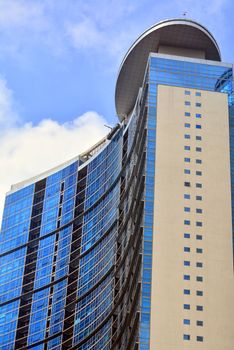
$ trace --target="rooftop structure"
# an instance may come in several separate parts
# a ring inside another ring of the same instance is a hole
[[[203,26],[195,21],[182,19],[173,19],[160,22],[151,27],[147,30],[135,41],[126,54],[121,64],[117,79],[115,95],[116,110],[120,120],[126,118],[133,110],[139,89],[142,85],[146,66],[148,59],[150,53],[155,52],[173,54],[190,57],[201,58],[208,60],[221,61],[221,55],[220,50],[216,41],[212,34]]]

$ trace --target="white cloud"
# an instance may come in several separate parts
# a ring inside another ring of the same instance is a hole
[[[17,122],[18,118],[17,112],[15,111],[14,102],[12,91],[7,88],[6,81],[5,79],[0,77],[0,137],[6,128],[8,128],[13,125]]]
[[[84,114],[67,123],[60,124],[56,121],[49,119],[42,120],[37,126],[30,123],[20,125],[16,122],[17,114],[11,109],[13,101],[12,92],[8,89],[4,80],[0,80],[0,123],[6,127],[1,133],[0,138],[0,162],[1,166],[0,179],[0,215],[2,214],[5,194],[10,188],[11,184],[27,179],[62,163],[76,156],[87,149],[98,141],[106,134],[105,119],[96,113],[91,111]]]
[[[95,22],[94,18],[87,18],[83,20],[76,22],[72,22],[68,24],[66,30],[68,41],[70,42],[71,46],[78,50],[84,51],[90,54],[90,49],[94,53],[98,53],[103,58],[107,53],[112,59],[112,65],[113,65],[122,58],[124,53],[129,45],[129,43],[133,42],[133,38],[136,37],[136,27],[129,24],[127,31],[126,28],[118,30],[118,32],[108,31],[108,28],[103,28]]]
[[[101,31],[94,22],[87,18],[81,22],[76,23],[72,24],[68,24],[67,29],[67,33],[68,35],[71,39],[73,45],[78,49],[94,48],[98,47],[102,49],[104,47],[102,46],[106,44],[106,36],[105,32]]]
[[[38,29],[46,23],[45,19],[43,2],[39,3],[25,0],[10,0],[4,1],[6,0],[0,0],[0,27],[6,29],[4,30],[15,28],[26,28],[30,27],[31,29],[36,27]]]

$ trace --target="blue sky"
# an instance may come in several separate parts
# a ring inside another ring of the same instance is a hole
[[[76,155],[104,135],[106,131],[102,124],[114,125],[117,121],[114,104],[114,91],[118,68],[125,53],[136,38],[147,28],[160,20],[181,16],[184,11],[188,12],[187,17],[200,22],[212,32],[220,45],[223,61],[234,62],[233,38],[234,34],[234,0],[182,0],[67,0],[0,0],[0,158],[1,168],[0,181],[0,211],[5,193],[11,184],[50,168]]]

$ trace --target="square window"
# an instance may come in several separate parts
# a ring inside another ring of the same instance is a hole
[[[188,233],[184,233],[184,238],[189,239],[190,239],[190,234]]]
[[[199,342],[203,342],[203,336],[197,336],[197,341]]]
[[[196,127],[196,129],[202,129],[201,125],[197,124]]]
[[[197,107],[201,107],[201,103],[198,103],[197,101],[196,106]]]
[[[190,220],[184,220],[184,225],[190,225]]]
[[[202,172],[200,171],[196,171],[196,175],[198,176],[202,176]]]
[[[202,328],[203,324],[203,321],[199,320],[197,320],[196,324],[198,325],[196,326],[201,326]]]
[[[190,199],[190,194],[184,194],[184,199]]]
[[[189,310],[190,310],[190,304],[184,304],[184,309]]]
[[[201,276],[197,276],[196,279],[196,281],[201,282],[203,282],[203,277]]]
[[[201,114],[197,113],[196,114],[196,118],[201,118]]]
[[[202,184],[200,183],[196,183],[196,188],[202,188]]]
[[[183,337],[184,340],[190,340],[190,335],[186,334],[184,334]]]
[[[190,247],[184,247],[184,252],[190,252]]]
[[[184,289],[184,294],[186,295],[190,295],[190,290],[186,289]]]
[[[196,308],[197,311],[203,311],[203,306],[199,305],[197,305]]]
[[[196,213],[202,213],[203,212],[201,208],[196,208]]]
[[[198,152],[202,152],[202,148],[200,147],[196,147],[196,151]]]
[[[202,227],[203,225],[203,223],[199,221],[197,221],[196,224],[197,227]]]
[[[190,207],[184,207],[184,211],[186,212],[190,212]]]
[[[196,251],[196,253],[202,254],[203,253],[203,249],[201,248],[197,248]]]
[[[201,92],[196,91],[195,96],[199,96],[200,97],[201,96]]]
[[[192,93],[188,90],[185,90],[185,95],[190,95]]]
[[[200,136],[196,136],[196,140],[199,141],[203,140],[202,139],[202,137]]]
[[[197,290],[196,293],[197,296],[203,296],[203,291]]]
[[[184,169],[184,173],[186,174],[190,174],[190,170],[188,169]]]
[[[196,265],[196,267],[201,268],[203,267],[203,263],[201,262],[197,262]]]
[[[200,200],[202,200],[202,196],[196,196],[196,200],[202,201]]]
[[[184,186],[187,187],[191,187],[191,183],[189,182],[184,182]]]
[[[192,116],[191,115],[190,112],[185,112],[185,116],[188,117]]]
[[[200,159],[196,159],[196,164],[202,164],[202,160]]]
[[[190,266],[190,261],[184,261],[184,266]]]
[[[184,150],[190,151],[190,146],[186,146],[188,145],[184,146]]]
[[[184,126],[186,128],[190,128],[190,123],[185,123]]]
[[[184,280],[190,280],[190,275],[184,275]]]
[[[186,139],[190,139],[190,135],[189,134],[185,134],[184,137]]]
[[[185,163],[186,162],[189,162],[190,164],[190,158],[184,158]]]
[[[202,240],[203,239],[202,235],[196,235],[196,239],[198,240]]]
[[[184,325],[190,325],[190,320],[188,319],[184,319],[183,322]]]
[[[191,102],[189,101],[185,101],[185,105],[188,106],[192,105],[191,104]]]

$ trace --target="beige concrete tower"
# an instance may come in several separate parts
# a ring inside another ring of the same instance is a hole
[[[151,349],[172,350],[183,349],[232,350],[234,345],[234,297],[231,198],[229,131],[227,95],[220,93],[158,85],[156,173],[155,182],[154,232],[153,251],[151,318]],[[181,335],[189,336],[189,341],[185,341]],[[184,135],[190,135],[190,139],[185,139]],[[190,112],[190,118],[184,115]],[[191,102],[187,107],[184,102]],[[196,119],[196,114],[202,115]],[[197,129],[197,125],[202,127]]]
[[[128,118],[131,114],[139,90],[145,77],[149,87],[153,86],[155,93],[155,102],[150,94],[148,104],[155,104],[156,136],[155,159],[152,269],[149,350],[180,350],[184,349],[199,350],[234,350],[234,295],[232,202],[231,193],[234,182],[231,178],[230,147],[229,141],[231,133],[229,119],[234,118],[230,113],[230,89],[228,98],[227,89],[221,87],[228,77],[222,77],[222,67],[226,68],[226,74],[232,74],[232,65],[222,63],[219,48],[212,34],[205,28],[196,22],[178,19],[161,22],[141,35],[130,49],[124,59],[119,74],[116,90],[116,107],[120,119]],[[150,77],[152,57],[166,61],[164,68],[154,68],[152,82]],[[196,69],[192,68],[184,73],[181,62],[189,66],[196,65]],[[199,79],[193,77],[200,74]]]

